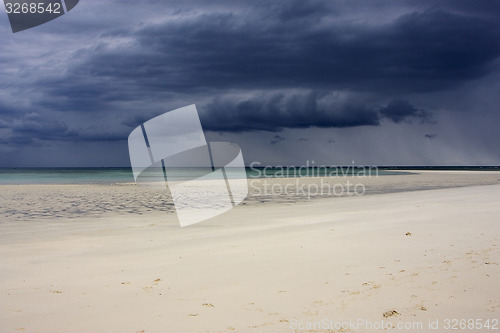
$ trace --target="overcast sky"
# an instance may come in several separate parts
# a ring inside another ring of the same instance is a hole
[[[303,165],[308,161],[330,165],[362,164],[379,165],[500,165],[500,2],[496,1],[208,1],[110,1],[82,0],[71,12],[46,24],[13,34],[5,11],[0,11],[0,166],[129,166],[127,139],[133,129],[152,117],[183,106],[196,103],[208,141],[234,141],[241,146],[246,163]]]

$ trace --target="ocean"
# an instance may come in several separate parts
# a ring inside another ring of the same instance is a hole
[[[128,183],[135,182],[131,167],[99,168],[94,168],[0,168],[0,184],[93,184]],[[474,166],[459,167],[455,166],[451,167],[418,166],[410,167],[391,166],[375,167],[362,166],[324,167],[297,167],[286,166],[282,167],[246,167],[246,175],[248,179],[263,178],[308,177],[341,176],[363,175],[380,176],[399,174],[405,170],[449,170],[500,171],[500,166],[484,166],[480,167]],[[172,173],[167,173],[169,180],[188,180],[207,173],[211,170],[196,168],[178,168]],[[226,174],[231,175],[230,169]]]

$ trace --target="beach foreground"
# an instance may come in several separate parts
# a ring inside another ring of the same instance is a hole
[[[298,201],[292,204],[290,199],[262,204],[243,205],[211,220],[185,228],[179,228],[175,214],[153,210],[141,214],[105,214],[101,216],[47,217],[24,219],[6,213],[0,226],[0,332],[327,332],[372,332],[400,324],[408,327],[391,331],[426,332],[439,330],[447,332],[447,320],[489,320],[490,327],[499,318],[500,296],[500,246],[500,185],[474,186]],[[31,199],[43,202],[43,191],[57,191],[40,186],[30,190]],[[483,328],[467,330],[477,332],[497,331]],[[15,211],[15,199],[7,203]],[[102,196],[95,201],[110,199]]]

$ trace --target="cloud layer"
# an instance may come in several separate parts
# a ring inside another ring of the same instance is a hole
[[[471,91],[481,91],[498,72],[500,53],[500,4],[492,1],[382,1],[375,3],[371,1],[294,1],[269,2],[197,1],[178,2],[94,1],[81,2],[69,15],[42,26],[12,36],[4,19],[0,32],[6,36],[0,59],[5,66],[0,71],[0,145],[20,147],[52,142],[106,142],[125,141],[130,130],[151,117],[184,105],[197,104],[205,130],[223,133],[281,132],[285,130],[366,128],[408,124],[415,126],[436,123],[436,112],[462,112],[463,106],[484,99],[492,106],[499,95],[473,95]],[[473,112],[499,119],[491,107],[483,106]],[[460,104],[449,96],[460,95],[466,102]],[[268,142],[280,142],[276,137]]]

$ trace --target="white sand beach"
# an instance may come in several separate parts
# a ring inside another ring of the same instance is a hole
[[[442,332],[447,330],[447,320],[480,320],[481,324],[498,322],[500,307],[500,173],[434,173],[416,175],[386,176],[365,180],[368,190],[365,196],[324,197],[311,200],[290,196],[250,196],[243,205],[208,221],[182,228],[160,192],[146,194],[132,185],[0,185],[0,332],[145,332],[382,332],[387,325],[412,325],[402,329],[387,329],[393,332],[436,332],[430,321]],[[493,331],[483,327],[473,332]]]

